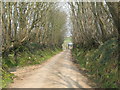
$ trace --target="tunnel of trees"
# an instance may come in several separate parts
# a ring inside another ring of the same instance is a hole
[[[54,55],[62,50],[62,45],[64,41],[64,37],[66,32],[65,23],[66,25],[66,12],[62,11],[57,8],[58,3],[38,2],[4,2],[0,3],[2,7],[0,9],[2,9],[0,14],[1,14],[2,27],[0,29],[3,32],[0,32],[0,38],[2,35],[2,49],[0,48],[2,51],[2,76],[3,80],[2,81],[3,85],[1,86],[5,87],[11,82],[14,77],[14,75],[9,72],[9,68],[28,65],[39,64],[46,59]],[[76,63],[78,63],[82,69],[83,68],[86,73],[90,75],[90,78],[94,79],[95,82],[99,84],[98,87],[119,87],[120,83],[118,76],[119,75],[118,70],[118,61],[119,51],[118,53],[119,45],[119,31],[120,27],[119,22],[120,17],[119,16],[119,3],[107,2],[69,2],[67,3],[70,7],[70,17],[72,24],[72,30],[71,32],[72,36],[73,48],[71,51]]]
[[[77,63],[79,63],[81,67],[83,67],[84,68],[86,72],[90,74],[90,78],[94,79],[99,85],[97,86],[104,87],[118,87],[120,84],[120,82],[118,78],[119,76],[118,68],[119,62],[118,63],[119,51],[119,31],[120,27],[119,22],[120,16],[119,18],[119,13],[118,11],[120,10],[119,6],[120,4],[117,2],[86,2],[88,3],[82,2],[78,2],[74,3],[69,3],[69,4],[71,8],[71,18],[73,26],[72,34],[72,38],[74,45],[74,47],[72,51]]]
[[[47,47],[47,46],[51,47],[60,46],[63,42],[64,29],[63,28],[65,21],[65,13],[58,11],[60,10],[55,9],[55,4],[53,3],[26,3],[22,2],[18,3],[17,2],[13,3],[7,2],[6,3],[2,3],[2,25],[3,41],[2,39],[3,47],[3,54],[7,55],[9,51],[18,46],[25,43],[30,42],[38,43],[41,45],[41,49],[43,47]],[[55,18],[58,17],[60,18]]]
[[[9,68],[16,66],[23,66],[31,64],[38,64],[45,60],[46,59],[62,50],[62,44],[64,40],[65,29],[64,28],[66,21],[66,13],[65,13],[57,8],[57,4],[50,2],[52,3],[44,2],[2,2],[2,10],[1,12],[2,18],[2,63],[3,80],[2,82],[4,87],[9,83],[11,82],[11,77],[13,77],[15,76],[9,73]]]

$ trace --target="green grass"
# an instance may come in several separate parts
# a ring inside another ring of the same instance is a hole
[[[118,54],[117,50],[118,50],[117,44],[117,40],[116,39],[112,39],[107,41],[102,45],[100,45],[97,49],[93,48],[91,50],[87,50],[83,48],[76,48],[76,49],[74,48],[72,52],[74,57],[80,65],[80,67],[84,67],[88,73],[91,77],[91,79],[95,79],[93,80],[100,86],[98,87],[107,88],[114,88],[119,86],[118,83],[119,83],[118,78]]]
[[[70,37],[66,37],[64,40],[64,42],[70,43],[71,41],[72,43],[72,38]]]
[[[36,46],[38,44],[34,44],[34,45],[27,47],[28,48],[21,46],[23,47],[20,47],[21,52],[18,53],[17,58],[18,63],[16,65],[16,62],[14,60],[14,54],[11,52],[8,57],[2,59],[2,67],[3,65],[2,73],[1,77],[2,75],[2,86],[3,88],[7,87],[9,83],[13,82],[13,78],[15,77],[14,74],[9,73],[8,70],[9,69],[13,67],[20,66],[18,67],[22,67],[26,66],[39,64],[43,63],[43,62],[51,57],[56,54],[62,51],[62,49],[58,48],[54,48],[54,50],[49,48],[41,49],[40,50],[39,46],[40,45]],[[29,50],[30,49],[32,50]]]
[[[2,88],[4,88],[8,85],[13,82],[13,77],[14,79],[15,75],[5,71],[6,70],[2,70],[2,76],[1,74],[2,78],[2,81],[1,79],[2,83]]]

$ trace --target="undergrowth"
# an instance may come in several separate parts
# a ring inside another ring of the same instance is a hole
[[[53,49],[51,48],[46,48],[48,47],[44,48],[41,48],[41,46],[37,44],[31,43],[33,44],[27,44],[27,46],[23,45],[25,46],[20,46],[16,49],[18,50],[17,57],[17,61],[18,63],[15,62],[14,57],[14,53],[12,52],[7,56],[9,57],[2,58],[2,67],[3,67],[1,71],[2,71],[2,86],[3,88],[7,87],[9,83],[13,82],[13,77],[14,79],[15,75],[10,73],[9,70],[10,68],[17,67],[21,67],[31,65],[40,64],[49,58],[58,53],[62,50],[61,49],[57,47]]]
[[[119,79],[118,78],[118,48],[117,41],[116,39],[112,39],[107,41],[102,45],[101,45],[97,48],[92,48],[88,50],[87,50],[83,48],[75,48],[72,50],[73,54],[73,57],[78,61],[76,62],[80,64],[80,67],[85,68],[87,72],[90,76],[90,78],[94,80],[99,86],[97,87],[108,88],[118,88],[120,83]]]

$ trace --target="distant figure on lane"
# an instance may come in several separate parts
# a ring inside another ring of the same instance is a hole
[[[68,43],[68,49],[72,49],[73,47],[73,43]]]

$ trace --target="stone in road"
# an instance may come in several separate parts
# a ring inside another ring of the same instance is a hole
[[[28,75],[23,75],[25,76],[21,79],[17,79],[8,87],[13,88],[90,88],[89,84],[88,86],[88,81],[86,77],[82,75],[76,67],[71,60],[71,54],[69,50],[65,50],[67,51],[64,51],[54,56],[48,60],[48,61],[41,65],[42,66],[34,70],[29,71],[29,73],[23,73]]]

